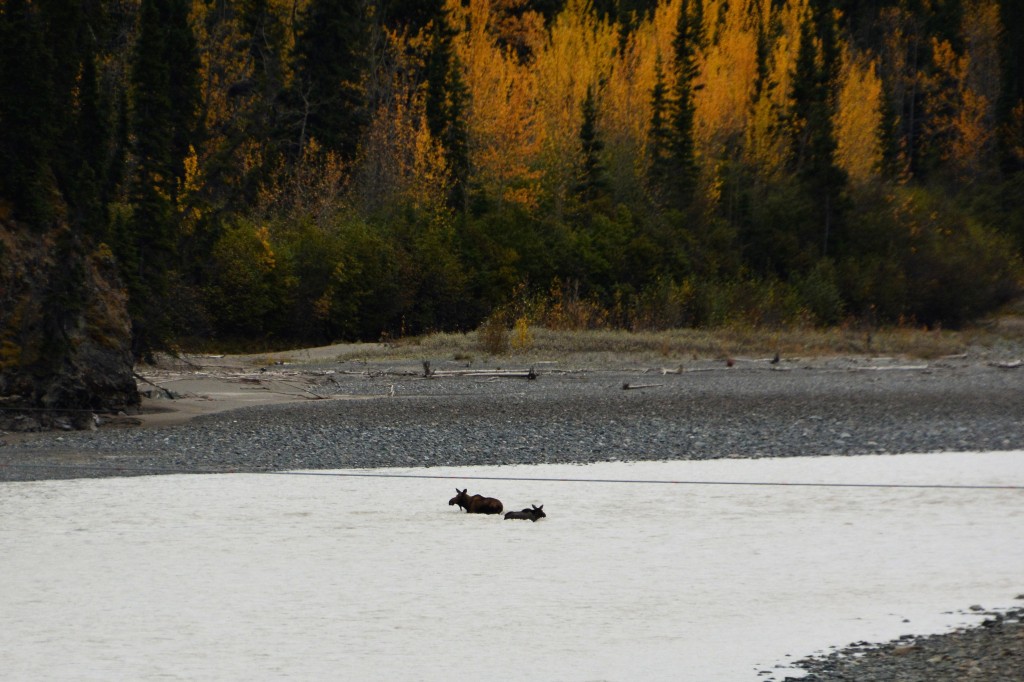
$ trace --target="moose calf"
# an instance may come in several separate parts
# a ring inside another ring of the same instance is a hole
[[[528,520],[535,522],[540,518],[547,517],[543,510],[543,504],[539,507],[532,505],[532,509],[528,508],[516,513],[515,511],[506,513],[504,517],[505,520],[513,519]]]

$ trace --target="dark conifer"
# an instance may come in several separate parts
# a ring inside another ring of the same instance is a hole
[[[684,0],[680,12],[674,44],[677,73],[675,92],[674,120],[672,126],[672,141],[675,170],[678,175],[673,195],[676,208],[684,209],[692,202],[696,190],[698,170],[693,132],[695,111],[694,94],[695,81],[699,74],[697,59],[698,52],[703,46],[704,41],[702,0]]]
[[[457,57],[453,56],[448,73],[447,98],[447,120],[441,138],[446,154],[452,180],[451,205],[465,211],[468,199],[470,170],[469,165],[469,133],[467,116],[470,103],[470,93],[463,77],[463,67]]]
[[[809,13],[801,23],[800,42],[792,83],[791,93],[793,104],[791,119],[793,138],[791,157],[794,174],[813,210],[813,218],[806,239],[817,232],[820,248],[806,244],[808,251],[826,255],[841,223],[847,175],[836,163],[837,144],[833,124],[837,95],[839,62],[835,22],[830,11],[820,10],[816,18]],[[816,45],[816,37],[821,47],[820,56]]]
[[[435,17],[431,32],[430,50],[426,57],[425,72],[425,114],[429,131],[432,137],[442,145],[452,181],[451,206],[465,208],[466,190],[465,186],[468,176],[468,133],[466,116],[469,103],[469,93],[462,74],[462,67],[454,53],[452,42],[455,33],[449,25],[446,11],[439,9]]]
[[[134,141],[133,158],[135,165],[130,194],[133,210],[129,228],[133,248],[122,248],[118,256],[132,273],[129,277],[129,307],[133,322],[133,348],[137,354],[147,355],[166,342],[166,299],[167,274],[173,268],[177,234],[175,210],[178,187],[184,173],[184,159],[193,138],[198,100],[195,43],[187,13],[188,0],[141,0],[139,33],[135,50],[131,77],[133,94],[131,127]]]
[[[655,62],[655,83],[651,93],[651,106],[652,114],[647,145],[647,152],[650,163],[648,170],[648,184],[653,195],[659,203],[663,200],[665,189],[671,175],[671,157],[670,104],[661,55],[657,54]]]
[[[699,75],[698,54],[704,43],[702,0],[683,0],[679,13],[673,46],[677,78],[672,91],[673,100],[669,109],[670,117],[667,123],[668,138],[662,182],[661,195],[666,206],[683,211],[693,203],[698,180],[698,168],[694,136],[694,120],[695,112],[694,93],[696,80]]]
[[[370,33],[364,3],[357,0],[312,0],[299,20],[294,55],[296,77],[290,98],[296,127],[294,140],[300,149],[313,137],[327,149],[340,153],[343,159],[353,159],[367,119],[363,81],[367,63],[367,39]]]
[[[46,229],[54,208],[50,194],[53,185],[49,166],[55,115],[52,85],[52,56],[47,48],[44,19],[38,7],[24,0],[8,0],[0,15],[0,159],[0,199],[10,202],[17,218],[39,229]]]
[[[604,148],[604,144],[600,137],[597,125],[598,108],[593,86],[588,86],[586,96],[582,106],[582,114],[583,118],[579,134],[582,156],[580,180],[576,188],[576,192],[580,200],[585,204],[594,202],[606,193],[608,184],[605,165],[601,157]]]

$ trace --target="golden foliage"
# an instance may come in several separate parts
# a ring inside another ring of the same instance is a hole
[[[512,336],[510,340],[510,345],[514,351],[522,351],[529,350],[534,345],[534,337],[529,325],[529,319],[525,315],[518,317],[515,321]]]
[[[711,41],[701,64],[701,75],[696,84],[700,87],[695,96],[695,138],[702,157],[710,160],[724,156],[726,144],[742,137],[751,115],[750,104],[753,98],[757,77],[757,27],[751,16],[756,10],[755,0],[742,0],[726,4],[722,15],[716,2],[705,7],[705,19],[710,22],[707,31]],[[714,21],[713,17],[720,17],[720,21]]]
[[[543,138],[543,132],[536,119],[537,82],[532,68],[524,65],[508,50],[498,45],[489,29],[493,16],[491,0],[471,0],[464,6],[457,0],[448,0],[447,7],[454,25],[467,27],[454,40],[455,51],[465,69],[465,80],[473,99],[468,114],[470,166],[485,192],[499,202],[521,203],[532,209],[536,204],[541,173],[535,163]]]
[[[840,79],[839,104],[834,123],[837,145],[836,160],[854,185],[865,184],[875,176],[881,160],[882,150],[879,136],[882,114],[882,83],[876,72],[876,62],[857,55],[848,47],[843,52]]]
[[[537,84],[537,124],[541,132],[541,153],[549,191],[558,194],[564,193],[572,184],[579,154],[579,132],[582,121],[581,109],[588,86],[600,91],[612,72],[618,41],[618,32],[612,24],[597,19],[589,0],[570,0],[551,26],[549,38],[541,51],[537,53],[533,69]]]
[[[791,104],[792,75],[795,68],[800,39],[800,24],[809,9],[807,0],[791,0],[778,9],[770,2],[762,2],[757,6],[761,31],[776,26],[778,32],[768,58],[767,75],[755,102],[746,135],[745,152],[747,161],[760,169],[763,174],[770,177],[782,172],[788,160],[788,132],[781,123]]]
[[[381,105],[372,119],[363,147],[359,164],[360,180],[360,203],[373,213],[409,207],[430,213],[443,210],[450,184],[444,152],[438,142],[431,137],[424,112],[424,101],[421,93],[404,97],[395,97]]]

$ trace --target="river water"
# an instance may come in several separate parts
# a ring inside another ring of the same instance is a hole
[[[427,474],[438,478],[242,474],[165,476],[1,484],[0,498],[0,680],[446,680],[453,677],[516,680],[700,680],[704,682],[783,679],[786,663],[830,647],[944,630],[979,619],[963,611],[972,605],[1007,609],[1024,590],[1024,490],[696,485],[687,481],[999,485],[1024,485],[1024,451],[919,455],[402,470],[362,473]],[[447,503],[457,486],[502,499],[507,510],[543,504],[548,517],[536,523],[461,513]]]

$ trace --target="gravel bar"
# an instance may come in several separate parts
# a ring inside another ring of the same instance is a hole
[[[451,376],[429,379],[405,374],[317,372],[312,390],[326,399],[249,407],[197,417],[184,424],[155,428],[102,428],[92,431],[45,433],[0,447],[0,481],[178,472],[569,463],[609,461],[776,457],[1024,449],[1024,372],[977,365],[907,369],[726,369],[665,374],[635,370],[539,372],[536,379]]]

